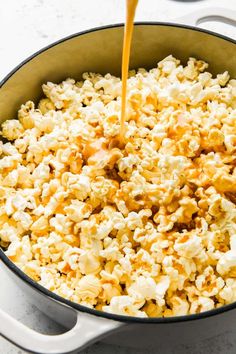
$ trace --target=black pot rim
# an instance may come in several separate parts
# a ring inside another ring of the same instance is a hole
[[[78,311],[83,312],[100,317],[127,323],[142,323],[151,324],[156,323],[165,324],[177,322],[182,322],[203,319],[223,313],[236,308],[236,302],[223,306],[219,308],[197,314],[187,315],[182,316],[164,317],[143,318],[130,316],[118,315],[92,309],[66,299],[45,288],[33,280],[28,276],[9,259],[0,247],[0,258],[3,262],[16,276],[35,289],[44,296],[51,298],[58,302]],[[83,35],[98,31],[121,27],[124,27],[123,23],[109,25],[96,27],[67,36],[48,45],[30,56],[22,62],[6,75],[4,79],[0,81],[0,88],[19,70],[25,65],[40,54],[57,45],[74,38]],[[177,27],[203,33],[223,39],[236,45],[236,40],[220,34],[207,30],[190,26],[168,22],[145,21],[147,22],[135,22],[135,26],[158,26]]]

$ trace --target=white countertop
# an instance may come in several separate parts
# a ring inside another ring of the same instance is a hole
[[[124,21],[124,0],[9,0],[5,1],[0,0],[0,80],[21,61],[31,54],[54,41],[73,33],[96,26]],[[0,265],[0,307],[10,313],[19,320],[37,330],[47,333],[59,333],[61,328],[27,302],[22,291],[12,284],[8,277],[2,270]],[[146,0],[140,0],[136,20],[153,20],[169,21],[203,7],[218,6],[236,10],[236,0]],[[161,353],[155,350],[155,354],[234,354],[236,354],[236,328],[235,332],[209,339],[193,346],[177,347],[170,353]],[[133,350],[123,347],[111,346],[99,343],[83,351],[83,354],[143,354],[143,351]],[[236,39],[236,29],[228,25],[212,22],[201,26],[203,27],[220,32]],[[25,353],[0,337],[0,354],[21,354]],[[145,351],[145,354],[154,354],[153,352]]]

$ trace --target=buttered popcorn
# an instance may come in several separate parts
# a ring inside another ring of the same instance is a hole
[[[109,74],[104,76],[92,73],[85,73],[81,82],[68,79],[59,84],[49,83],[42,86],[45,96],[37,106],[30,101],[22,105],[18,113],[18,119],[8,120],[2,124],[2,136],[9,141],[0,145],[0,242],[8,257],[29,276],[44,287],[67,299],[92,308],[122,315],[145,317],[175,316],[199,313],[236,301],[236,80],[231,80],[227,72],[213,77],[207,70],[207,63],[190,57],[185,67],[175,57],[170,56],[158,63],[157,67],[149,71],[142,69],[131,71],[128,82],[127,115],[123,145],[119,141],[121,98],[121,80]]]

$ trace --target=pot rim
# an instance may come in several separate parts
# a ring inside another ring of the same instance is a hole
[[[179,322],[183,322],[207,318],[219,314],[223,313],[236,308],[236,301],[230,304],[211,310],[196,314],[168,317],[149,317],[145,318],[113,314],[94,309],[89,308],[66,299],[56,294],[42,286],[28,276],[8,258],[0,246],[0,258],[9,269],[26,284],[32,287],[44,296],[48,297],[75,310],[108,319],[126,323],[142,323],[151,324],[155,323],[164,324]],[[115,24],[95,27],[87,30],[78,32],[62,38],[44,47],[28,57],[7,74],[0,82],[0,88],[19,70],[33,59],[42,53],[68,40],[94,32],[115,28],[123,27],[124,23],[119,23]],[[144,21],[140,22],[135,22],[135,26],[159,26],[176,27],[203,33],[223,39],[236,45],[236,40],[221,34],[215,32],[192,26],[170,22],[152,21]]]

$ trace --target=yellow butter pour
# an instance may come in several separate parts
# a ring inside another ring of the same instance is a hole
[[[130,52],[131,42],[134,24],[133,23],[138,0],[126,0],[126,20],[124,34],[123,48],[122,65],[122,104],[121,108],[120,129],[120,139],[122,142],[124,137],[125,131],[126,112],[127,92],[127,83],[129,66]]]

